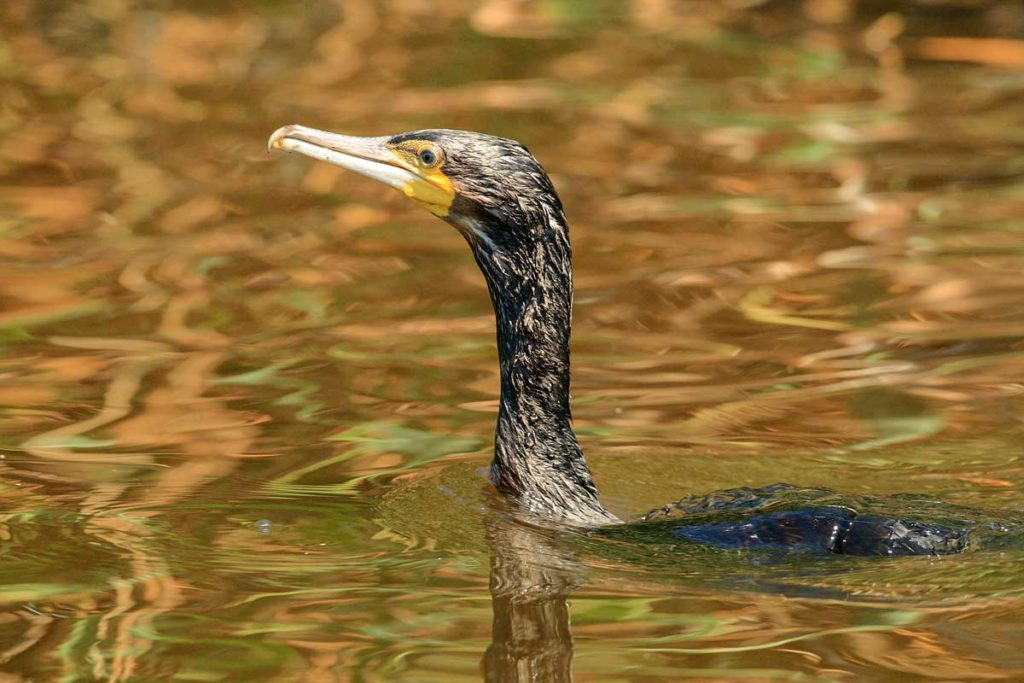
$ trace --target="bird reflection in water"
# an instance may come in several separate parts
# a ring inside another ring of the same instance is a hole
[[[573,643],[570,625],[568,599],[572,590],[579,584],[582,570],[573,553],[556,539],[553,531],[528,525],[500,513],[490,513],[486,522],[487,538],[491,553],[489,582],[493,609],[492,641],[483,658],[485,680],[497,683],[526,681],[565,682],[572,680]]]

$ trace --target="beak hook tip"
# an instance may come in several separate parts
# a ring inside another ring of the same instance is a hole
[[[279,128],[272,133],[267,142],[267,153],[271,152],[276,148],[280,148],[281,145],[284,139],[296,129],[296,125],[286,125]]]

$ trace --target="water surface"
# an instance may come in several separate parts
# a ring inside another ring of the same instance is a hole
[[[1023,510],[1024,374],[1024,10],[1013,0],[926,2],[444,2],[168,3],[12,0],[0,9],[0,667],[13,680],[218,680],[431,681],[513,680],[517,656],[579,681],[1021,679],[1024,675],[1024,555],[1011,545],[948,558],[797,558],[781,562],[721,551],[639,546],[508,523],[485,481],[498,388],[491,311],[482,279],[457,233],[376,183],[309,160],[263,152],[268,133],[288,122],[365,135],[429,127],[469,128],[522,139],[550,170],[568,211],[575,248],[574,415],[605,503],[624,519],[689,494],[783,481],[862,494],[925,493],[994,517]],[[507,630],[514,618],[535,620],[544,637],[516,652]]]

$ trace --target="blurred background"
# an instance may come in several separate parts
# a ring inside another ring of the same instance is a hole
[[[491,636],[487,545],[481,521],[498,385],[491,310],[481,276],[457,233],[392,191],[330,166],[265,151],[266,137],[280,125],[295,123],[352,134],[386,134],[427,127],[465,128],[521,139],[549,170],[567,208],[575,249],[574,415],[607,505],[625,519],[687,494],[781,481],[860,493],[918,492],[984,510],[1018,511],[1024,501],[1024,384],[1024,6],[1016,0],[489,0],[311,0],[300,3],[169,0],[5,0],[0,18],[0,680],[474,681]],[[778,578],[773,587],[703,583],[700,561],[675,574],[585,553],[572,611],[577,680],[971,680],[1024,678],[1021,554],[1007,549],[958,559],[839,564]]]

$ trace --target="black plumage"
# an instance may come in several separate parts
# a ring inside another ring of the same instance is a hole
[[[446,154],[445,170],[459,189],[446,220],[464,235],[487,282],[496,317],[501,393],[491,477],[497,489],[530,511],[544,517],[596,525],[616,520],[599,502],[593,479],[571,426],[569,382],[571,310],[573,293],[570,240],[562,204],[547,174],[528,150],[518,142],[498,137],[443,130],[406,134],[440,143]]]
[[[497,490],[532,515],[580,526],[605,526],[619,522],[602,504],[571,424],[569,383],[571,311],[573,294],[571,245],[563,206],[548,175],[530,152],[517,141],[476,133],[444,129],[410,132],[387,138],[352,138],[290,125],[274,133],[269,144],[322,159],[378,179],[401,190],[455,227],[466,239],[485,278],[496,318],[501,387],[491,478]],[[967,530],[857,512],[833,502],[789,510],[760,512],[741,521],[733,513],[746,511],[747,501],[699,511],[734,515],[725,521],[708,520],[708,514],[699,514],[688,524],[685,498],[633,524],[667,529],[673,537],[725,548],[791,547],[857,554],[943,554],[967,548]],[[760,507],[770,506],[772,494],[793,488],[751,490]]]

